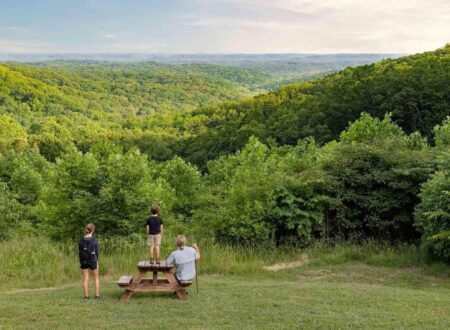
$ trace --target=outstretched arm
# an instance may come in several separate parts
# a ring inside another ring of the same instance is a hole
[[[196,260],[199,260],[200,258],[200,251],[197,245],[195,244],[197,243],[193,243],[192,246],[192,248],[194,248],[196,252]]]
[[[169,256],[166,261],[167,265],[171,265],[175,264],[175,256],[173,252],[169,255]]]

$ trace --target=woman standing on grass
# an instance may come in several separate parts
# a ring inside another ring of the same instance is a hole
[[[80,268],[82,269],[83,281],[83,288],[85,300],[89,298],[88,290],[89,270],[91,270],[93,274],[94,281],[95,287],[95,298],[98,299],[100,298],[100,291],[99,276],[98,265],[99,249],[97,241],[93,236],[95,225],[90,223],[84,228],[85,236],[80,239],[79,244],[79,252]]]

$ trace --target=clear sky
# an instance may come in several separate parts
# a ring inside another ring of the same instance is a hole
[[[450,0],[249,0],[64,0],[0,0],[0,53],[207,53],[331,53],[354,52],[383,52],[412,53],[439,48],[450,42]]]

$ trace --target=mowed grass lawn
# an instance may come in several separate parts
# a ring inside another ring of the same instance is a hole
[[[200,279],[199,294],[195,292],[195,286],[189,288],[189,299],[185,301],[176,300],[171,294],[137,294],[128,302],[117,301],[123,291],[115,285],[115,277],[102,277],[102,297],[100,301],[82,299],[81,281],[55,287],[35,289],[17,289],[4,287],[0,288],[0,328],[80,329],[95,328],[209,329],[315,329],[381,328],[386,329],[450,329],[450,285],[448,276],[429,276],[419,268],[393,268],[367,265],[362,263],[349,263],[335,266],[315,266],[311,265],[274,272],[264,271],[257,275],[202,275]]]

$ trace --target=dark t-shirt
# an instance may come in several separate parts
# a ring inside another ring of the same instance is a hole
[[[161,225],[163,225],[163,222],[161,218],[158,217],[160,216],[151,216],[147,219],[147,223],[146,223],[149,227],[149,235],[155,235],[160,234],[161,230]]]

